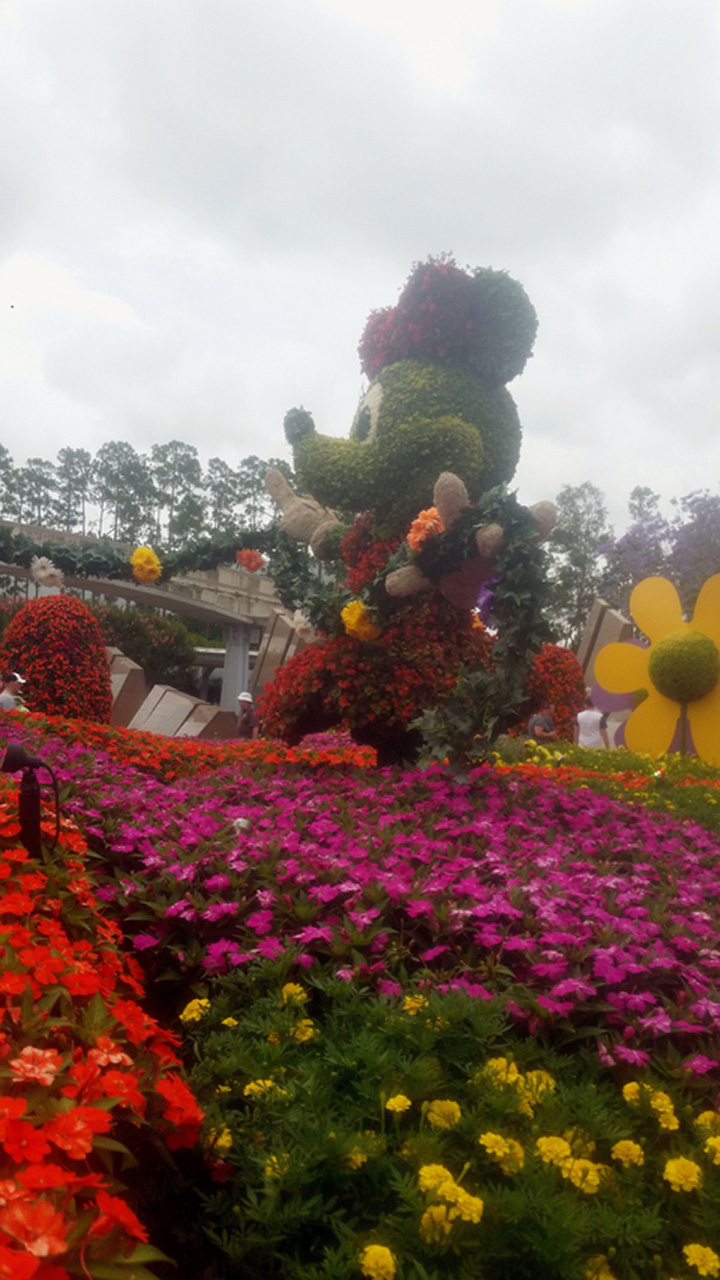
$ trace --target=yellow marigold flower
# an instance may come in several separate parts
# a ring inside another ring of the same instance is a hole
[[[694,1123],[699,1127],[713,1134],[720,1134],[720,1113],[710,1110],[706,1110],[699,1114]]]
[[[565,1162],[560,1166],[563,1176],[567,1178],[577,1187],[587,1194],[595,1194],[599,1189],[602,1171],[602,1167],[585,1158],[579,1158]]]
[[[624,1167],[634,1164],[640,1166],[644,1164],[644,1153],[642,1147],[634,1141],[628,1140],[621,1140],[614,1144],[611,1150],[611,1157],[623,1164]]]
[[[683,1252],[689,1265],[695,1267],[701,1276],[717,1277],[720,1272],[720,1258],[713,1250],[708,1247],[696,1244],[684,1246]]]
[[[444,1183],[453,1181],[452,1175],[448,1169],[441,1165],[435,1164],[421,1166],[418,1173],[418,1184],[421,1191],[435,1190]]]
[[[420,1237],[426,1244],[439,1244],[445,1242],[452,1229],[452,1222],[448,1214],[448,1207],[444,1204],[436,1204],[428,1207],[423,1214],[420,1221],[419,1230]]]
[[[458,1104],[451,1100],[434,1100],[429,1105],[427,1112],[427,1121],[434,1128],[449,1129],[458,1124],[461,1118],[461,1110]]]
[[[640,1086],[638,1082],[634,1081],[624,1085],[622,1092],[625,1100],[632,1105],[638,1105],[640,1098]]]
[[[674,1131],[679,1129],[679,1121],[673,1110],[668,1110],[664,1109],[657,1112],[657,1117],[660,1127],[669,1130]]]
[[[714,1134],[707,1138],[704,1147],[705,1153],[711,1156],[713,1164],[720,1165],[720,1134]]]
[[[312,1019],[306,1018],[300,1020],[295,1027],[291,1029],[290,1033],[291,1037],[299,1043],[304,1043],[314,1038],[318,1034]]]
[[[268,1042],[278,1047],[281,1043],[281,1038],[279,1033],[275,1030],[271,1030],[268,1034],[267,1038]]]
[[[391,1112],[403,1112],[411,1108],[412,1104],[410,1099],[400,1093],[388,1099],[385,1105],[387,1110]]]
[[[220,1130],[210,1130],[208,1134],[208,1140],[215,1153],[219,1155],[225,1155],[232,1149],[233,1143],[232,1135],[229,1128],[225,1127]]]
[[[264,1172],[266,1177],[271,1178],[280,1178],[286,1173],[289,1167],[289,1157],[287,1152],[279,1156],[271,1155],[266,1162]]]
[[[258,1098],[272,1091],[281,1096],[287,1096],[286,1090],[277,1085],[275,1081],[271,1079],[258,1079],[247,1084],[244,1089],[244,1096]]]
[[[228,1017],[222,1020],[222,1025],[230,1027],[238,1026],[238,1020],[232,1017]]]
[[[500,1166],[502,1172],[509,1175],[524,1167],[525,1159],[524,1150],[520,1143],[511,1138],[505,1138],[500,1135],[489,1132],[480,1136],[479,1143],[484,1146],[488,1153]]]
[[[537,1139],[536,1148],[543,1162],[559,1166],[573,1157],[570,1146],[566,1139],[556,1136],[548,1136]]]
[[[534,1115],[534,1109],[546,1094],[553,1092],[556,1088],[556,1082],[550,1074],[542,1070],[533,1070],[517,1077],[516,1086],[521,1099],[519,1110],[525,1114]]]
[[[683,1157],[667,1160],[663,1174],[664,1179],[668,1181],[674,1191],[691,1191],[697,1189],[702,1184],[702,1171],[696,1163]]]
[[[360,1265],[362,1273],[371,1280],[393,1280],[396,1273],[395,1259],[390,1249],[383,1245],[369,1245],[364,1250],[360,1259]]]
[[[615,1280],[614,1274],[610,1271],[607,1257],[604,1255],[595,1255],[587,1260],[586,1268],[584,1274],[586,1280]]]
[[[231,1093],[231,1087],[227,1085],[218,1085],[215,1092],[218,1094]]]
[[[192,999],[185,1007],[180,1014],[180,1021],[187,1023],[198,1021],[203,1017],[210,1007],[210,1001],[207,999]]]
[[[373,624],[369,611],[360,600],[354,600],[344,607],[341,614],[346,633],[364,641],[376,640],[382,632]]]
[[[421,995],[407,995],[403,1002],[403,1011],[413,1016],[428,1005],[427,999]]]
[[[453,1184],[452,1205],[450,1212],[450,1219],[458,1217],[465,1221],[479,1223],[482,1217],[484,1209],[484,1201],[479,1197],[470,1194],[456,1184]],[[439,1194],[446,1198],[450,1198],[441,1186]]]
[[[513,1085],[518,1081],[520,1074],[515,1063],[503,1057],[489,1059],[485,1065],[482,1074],[489,1075],[493,1084],[499,1087],[505,1085]]]
[[[437,509],[433,506],[420,512],[412,523],[407,536],[407,541],[411,550],[418,551],[424,545],[425,541],[443,531],[444,525]]]
[[[133,575],[138,582],[147,584],[157,580],[161,576],[162,568],[156,554],[149,547],[140,547],[135,550],[130,558],[130,563],[133,567]]]
[[[292,982],[288,982],[282,988],[282,993],[283,1003],[288,1003],[299,1004],[305,1002],[308,998],[308,993],[299,984]]]
[[[362,1149],[356,1146],[351,1149],[344,1157],[344,1162],[351,1170],[356,1170],[367,1162],[368,1156]]]

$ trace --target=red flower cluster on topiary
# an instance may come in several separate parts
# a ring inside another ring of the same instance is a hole
[[[291,659],[278,672],[258,704],[264,733],[293,742],[304,734],[343,724],[357,735],[379,742],[397,737],[426,707],[440,704],[453,688],[460,664],[474,666],[491,662],[492,642],[485,629],[473,624],[472,615],[461,613],[439,595],[425,596],[413,609],[397,613],[377,642],[365,642],[346,635],[310,647]]]
[[[536,712],[544,702],[555,706],[555,723],[559,737],[564,740],[572,741],[576,715],[583,707],[586,694],[585,678],[579,661],[570,650],[558,645],[545,644],[535,657],[526,688],[528,696],[528,717]]]
[[[402,533],[383,541],[372,537],[373,516],[369,511],[357,517],[342,541],[341,553],[348,570],[347,585],[353,593],[358,594],[367,583],[371,582],[385,566],[389,558],[403,541]]]
[[[410,358],[463,361],[467,357],[476,320],[476,306],[472,275],[457,266],[451,257],[441,256],[415,265],[402,292],[397,307],[374,311],[370,316],[359,345],[359,351],[363,372],[372,378],[386,365]]]
[[[30,710],[97,721],[109,721],[112,703],[109,667],[104,643],[98,622],[80,600],[64,594],[37,598],[22,607],[4,631],[0,653],[2,666],[19,672],[27,681],[22,693]]]

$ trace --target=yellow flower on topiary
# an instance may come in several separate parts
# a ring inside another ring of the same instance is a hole
[[[631,750],[657,756],[669,749],[680,717],[690,725],[695,750],[700,757],[711,764],[720,764],[720,574],[706,580],[699,594],[692,623],[683,621],[680,599],[673,585],[665,578],[647,578],[637,585],[630,597],[630,610],[636,625],[650,640],[649,648],[627,643],[616,643],[605,646],[595,660],[594,677],[607,692],[629,694],[641,688],[648,690],[648,697],[637,706],[628,719],[625,731],[626,746]]]
[[[359,639],[368,641],[377,639],[382,632],[373,625],[368,608],[359,600],[353,600],[341,612],[341,617],[347,634],[354,636]]]
[[[129,559],[133,569],[133,575],[138,582],[146,584],[156,581],[162,575],[162,567],[158,558],[152,549],[148,547],[138,547]]]

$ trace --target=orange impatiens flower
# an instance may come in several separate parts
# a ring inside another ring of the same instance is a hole
[[[21,1253],[4,1245],[0,1245],[0,1280],[28,1280],[35,1275],[39,1264],[38,1259],[23,1249]]]
[[[34,1204],[24,1201],[16,1201],[0,1211],[0,1230],[23,1245],[27,1252],[38,1258],[61,1253],[66,1249],[65,1226],[62,1216],[56,1212],[48,1201],[41,1199]]]
[[[110,1195],[103,1190],[98,1190],[96,1201],[100,1214],[90,1229],[90,1236],[101,1236],[106,1234],[116,1225],[121,1226],[127,1234],[145,1243],[149,1242],[147,1232],[129,1206],[122,1199]]]
[[[8,1066],[17,1081],[34,1082],[48,1086],[52,1084],[63,1060],[58,1051],[54,1048],[42,1049],[32,1046],[25,1046],[18,1057],[10,1060]]]
[[[43,1132],[52,1143],[62,1149],[73,1159],[82,1159],[91,1152],[94,1134],[107,1133],[112,1126],[112,1119],[108,1113],[92,1107],[78,1106],[69,1112],[58,1115],[44,1126]]]

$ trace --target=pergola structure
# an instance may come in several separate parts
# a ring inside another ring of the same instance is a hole
[[[263,631],[278,602],[271,579],[231,566],[221,566],[216,570],[189,573],[173,579],[166,585],[141,585],[133,581],[99,578],[76,578],[66,575],[64,581],[68,588],[112,599],[123,599],[199,621],[222,626],[225,645],[224,656],[217,666],[222,666],[221,708],[235,712],[237,693],[249,686],[249,651],[253,632]],[[29,579],[30,571],[23,566],[0,562],[0,574]],[[40,594],[50,594],[56,589],[38,588]]]

